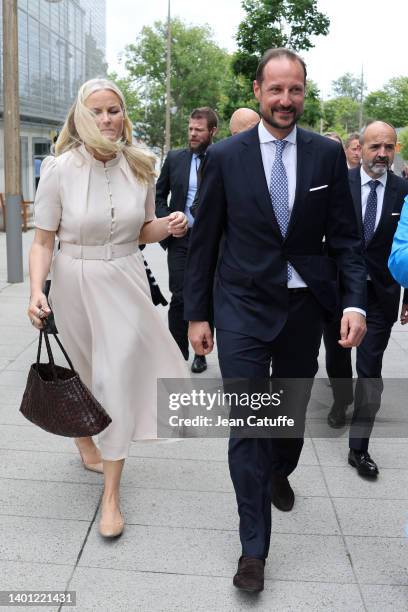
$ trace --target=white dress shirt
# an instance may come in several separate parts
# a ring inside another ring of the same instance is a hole
[[[374,232],[377,228],[381,217],[383,206],[385,188],[387,180],[387,171],[382,176],[375,179],[369,176],[361,165],[360,175],[361,173],[361,194],[362,216],[362,222],[363,222],[366,210],[368,197],[370,190],[369,182],[373,180],[378,180],[379,182],[376,189],[377,197],[377,207]],[[367,273],[367,280],[371,280],[370,276]]]
[[[193,153],[191,160],[189,178],[189,182],[186,201],[184,212],[187,217],[188,227],[191,228],[194,222],[194,219],[192,215],[190,210],[194,200],[197,191],[198,183],[197,176],[201,161],[197,154]]]
[[[294,204],[296,188],[297,154],[297,129],[295,124],[293,130],[283,139],[288,143],[283,150],[282,159],[286,172],[288,180],[289,206],[289,213],[291,214]],[[269,192],[272,167],[274,161],[276,148],[272,141],[278,140],[266,129],[262,119],[258,126],[258,130],[261,153],[267,186]],[[292,276],[288,283],[288,288],[306,287],[307,285],[292,265]],[[342,312],[351,311],[359,312],[365,316],[365,311],[356,307],[348,307]]]
[[[387,179],[387,172],[384,172],[384,174],[376,179],[374,179],[368,175],[362,166],[360,171],[361,177],[361,195],[362,215],[362,219],[364,219],[367,203],[368,196],[370,192],[370,187],[368,183],[373,180],[378,180],[379,182],[376,189],[377,197],[377,207],[375,225],[375,230],[377,229],[381,216],[383,207],[384,195]]]
[[[283,151],[282,159],[286,172],[288,180],[289,208],[289,214],[291,214],[295,200],[296,184],[297,156],[297,150],[296,141],[297,131],[296,126],[284,139],[287,143]],[[276,147],[273,143],[276,139],[265,127],[262,120],[259,124],[258,129],[262,159],[268,190],[270,189],[271,173],[276,151]],[[304,287],[307,285],[292,265],[292,276],[288,283],[288,288]]]

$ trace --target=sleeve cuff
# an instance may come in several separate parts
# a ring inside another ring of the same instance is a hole
[[[348,307],[344,309],[343,310],[343,314],[347,312],[357,312],[361,314],[365,317],[366,317],[366,311],[363,310],[357,307]]]

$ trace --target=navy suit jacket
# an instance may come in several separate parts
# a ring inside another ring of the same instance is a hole
[[[395,282],[388,269],[388,261],[394,236],[400,216],[405,197],[408,193],[408,181],[388,171],[381,218],[372,238],[365,247],[364,256],[368,273],[373,283],[377,298],[387,320],[391,323],[398,319],[398,314],[401,289],[399,284]],[[361,192],[361,181],[360,168],[349,170],[349,182],[361,233],[363,234]],[[408,303],[408,292],[404,292],[404,303]]]
[[[156,216],[160,218],[169,215],[171,212],[180,211],[184,212],[187,198],[189,182],[192,152],[188,149],[170,150],[164,162],[160,175],[156,184]],[[173,237],[161,241],[161,245],[166,248]],[[171,192],[170,202],[168,202],[168,197]]]
[[[224,235],[224,245],[214,289],[214,311],[216,327],[267,340],[275,338],[286,322],[289,308],[289,295],[287,287],[287,260],[297,270],[322,306],[322,314],[333,314],[338,306],[338,287],[341,287],[341,307],[353,306],[365,309],[366,297],[366,271],[362,254],[361,236],[347,178],[347,168],[344,153],[340,145],[334,141],[299,128],[297,132],[297,176],[295,200],[286,237],[282,238],[272,206],[263,166],[257,127],[211,146],[207,151],[206,164],[200,188],[198,212],[190,239],[185,280],[185,320],[208,321],[210,316],[213,284],[220,239]]]

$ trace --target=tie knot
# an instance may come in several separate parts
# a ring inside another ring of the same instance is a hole
[[[279,140],[277,139],[273,141],[276,147],[276,154],[281,157],[284,149],[287,143],[287,141],[285,140]]]
[[[375,180],[370,180],[368,183],[369,186],[371,191],[375,191],[377,187],[380,182],[381,181]]]

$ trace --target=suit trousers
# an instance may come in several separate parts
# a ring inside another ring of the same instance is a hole
[[[370,437],[376,416],[381,404],[381,396],[383,389],[383,384],[381,376],[383,356],[388,344],[393,323],[386,319],[378,301],[372,282],[367,281],[367,332],[357,351],[356,368],[358,376],[355,393],[354,409],[349,436],[349,444],[350,448],[361,451],[367,451]]]
[[[173,238],[169,239],[168,251],[169,288],[171,293],[171,299],[168,312],[168,319],[169,329],[180,349],[186,361],[189,356],[188,329],[188,322],[184,320],[184,302],[183,298],[185,267],[187,256],[188,247],[191,230],[188,230],[187,234],[183,237],[177,239]]]
[[[169,288],[172,295],[168,312],[168,319],[169,329],[180,349],[185,359],[189,359],[188,322],[184,318],[184,299],[183,295],[184,287],[185,269],[190,235],[192,230],[190,228],[184,237],[175,239],[175,238],[170,239],[168,247]],[[209,324],[213,334],[214,331],[213,314],[211,312]]]
[[[323,338],[325,347],[326,369],[332,388],[335,403],[345,406],[353,402],[353,375],[351,357],[351,349],[341,347],[338,342],[340,338],[340,319],[336,318],[335,320],[325,323],[323,330]]]
[[[323,309],[310,292],[302,292],[290,291],[288,318],[283,328],[276,338],[270,342],[231,331],[217,329],[217,342],[220,367],[223,378],[269,379],[271,365],[273,378],[293,378],[302,379],[303,390],[298,396],[299,403],[297,413],[303,421],[303,425],[314,377],[318,368],[318,356],[322,333],[323,317]],[[236,495],[240,522],[240,536],[242,547],[242,554],[263,559],[268,556],[271,528],[271,472],[277,472],[287,477],[296,467],[302,450],[303,438],[232,438],[229,443],[229,468]]]

